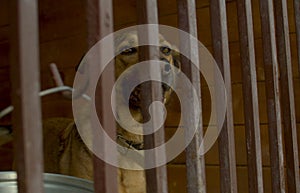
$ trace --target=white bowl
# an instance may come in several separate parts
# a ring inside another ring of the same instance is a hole
[[[55,174],[45,173],[44,176],[44,183],[45,193],[94,193],[93,184],[91,181],[75,177],[65,175]],[[8,172],[0,172],[0,193],[17,193],[17,176],[16,172],[10,171]]]

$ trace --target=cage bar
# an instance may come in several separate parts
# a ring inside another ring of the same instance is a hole
[[[265,82],[267,102],[268,123],[269,133],[270,160],[271,164],[272,186],[272,192],[277,193],[281,193],[285,192],[285,185],[284,166],[283,157],[282,136],[281,115],[279,93],[279,77],[275,34],[274,14],[273,5],[273,1],[269,0],[260,0],[260,11],[263,42],[264,67],[265,75]]]
[[[242,66],[243,82],[243,90],[244,110],[245,124],[247,151],[248,175],[248,182],[249,192],[258,193],[264,193],[263,186],[262,159],[261,150],[260,125],[259,118],[258,97],[256,71],[255,51],[254,42],[253,26],[252,15],[252,9],[250,0],[237,0],[238,9],[240,48]]]
[[[300,1],[298,0],[294,0],[294,8],[295,24],[297,41],[298,59],[298,69],[300,75]]]
[[[162,101],[162,95],[160,85],[152,82],[148,82],[142,85],[142,112],[144,120],[151,121],[153,126],[158,125],[154,122],[161,122],[163,117],[163,112],[159,111],[159,109],[155,108],[152,111],[152,117],[149,116],[148,109],[150,104],[155,100]],[[146,170],[147,192],[150,193],[168,193],[167,179],[167,175],[166,166],[161,166],[156,168]],[[158,24],[158,19],[157,0],[137,0],[137,8],[138,24]],[[158,27],[153,27],[151,31],[149,29],[146,31],[138,29],[138,36],[139,42],[145,45],[158,45],[159,41],[158,35],[159,31]],[[155,147],[164,143],[164,127],[162,126],[158,131],[150,135],[144,135],[144,145],[146,149]],[[154,46],[143,46],[139,48],[139,55],[140,61],[157,60],[158,52],[158,48]],[[155,67],[150,67],[149,71],[150,73],[150,77],[156,76],[157,78],[160,74],[160,70],[159,66]],[[149,155],[145,154],[145,160],[150,161],[156,162],[156,159],[166,159],[166,157],[156,157],[159,155]],[[148,94],[149,90],[151,91],[151,94]],[[165,156],[164,154],[159,156]]]
[[[44,192],[43,183],[43,156],[41,112],[41,107],[39,93],[40,89],[39,58],[39,43],[38,20],[38,1],[11,1],[11,8],[12,13],[11,24],[11,71],[12,93],[12,100],[14,108],[13,116],[14,140],[15,155],[18,177],[18,191],[21,193]]]
[[[199,125],[193,139],[192,140],[186,149],[186,161],[187,183],[187,193],[206,193],[205,161],[204,156],[199,154],[200,150],[200,144],[202,140],[203,134],[203,123],[201,115],[199,118]],[[180,29],[190,34],[195,37],[197,37],[197,24],[196,9],[196,5],[194,0],[177,0],[179,29]],[[200,71],[192,68],[192,65],[199,66],[199,62],[196,64],[191,64],[191,63],[186,57],[182,57],[181,62],[182,72],[186,74],[190,79],[200,99],[201,98],[200,79]],[[180,101],[184,103],[182,111],[184,115],[190,114],[192,111],[193,115],[184,118],[184,125],[194,125],[195,121],[192,117],[200,116],[196,114],[199,109],[201,113],[202,107],[201,102],[199,107],[195,107],[194,102],[192,91],[190,93],[189,100]],[[198,42],[192,42],[194,41],[187,42],[182,36],[180,39],[180,50],[187,50],[190,55],[190,58],[195,58],[195,61],[199,61],[198,49]]]
[[[109,34],[113,32],[113,17],[112,0],[89,0],[87,5],[88,35],[88,47],[90,48],[102,38]],[[95,99],[95,101],[97,108],[99,114],[100,122],[102,126],[111,138],[116,139],[116,126],[114,118],[112,111],[110,99],[110,95],[105,93],[111,93],[114,83],[114,65],[112,61],[105,72],[106,73],[102,73],[101,80],[98,84],[98,88],[96,89],[95,96],[101,96],[100,98],[98,97],[90,96]],[[117,169],[94,156],[94,184],[95,192],[98,193],[118,192],[117,177]],[[104,49],[108,51],[111,56],[115,55],[114,54],[114,42],[111,42],[111,44],[100,47],[98,51],[99,56],[95,56],[100,59],[104,53]],[[84,67],[88,69],[89,76],[91,79],[98,78],[97,75],[100,70],[100,64],[98,69],[93,69],[86,67]],[[102,151],[106,152],[110,147],[106,147],[105,140],[103,139],[95,139],[93,140],[101,141],[102,147]],[[95,120],[91,120],[92,127],[96,126]]]
[[[292,71],[291,56],[289,36],[288,16],[287,9],[287,2],[284,0],[275,0],[274,3],[275,10],[276,32],[277,50],[279,67],[280,71],[280,86],[282,115],[284,131],[286,162],[287,186],[288,192],[293,193],[300,192],[299,168],[298,151],[297,137],[296,118],[295,111],[293,79]]]
[[[225,119],[224,124],[220,133],[219,138],[219,151],[220,169],[221,191],[223,193],[237,193],[236,161],[235,156],[235,150],[234,127],[233,122],[232,101],[231,86],[230,63],[229,52],[227,27],[226,2],[222,0],[212,0],[210,6],[211,26],[213,41],[213,45],[214,57],[222,73],[225,82],[227,98],[227,111]]]

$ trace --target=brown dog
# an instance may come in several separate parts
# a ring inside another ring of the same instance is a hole
[[[63,119],[54,119],[44,122],[44,134],[45,172],[60,173],[93,180],[93,167],[92,154],[87,148],[79,136],[76,126],[73,120]],[[115,41],[116,49],[120,54],[115,59],[115,76],[117,78],[129,68],[138,62],[138,54],[139,50],[137,33],[134,31],[118,36]],[[144,171],[119,169],[118,175],[119,187],[119,193],[146,193],[146,185]],[[178,66],[178,53],[160,34],[159,41],[160,42],[159,55],[160,59],[165,62],[164,66],[161,70],[162,78],[167,79],[170,84],[175,84],[175,79],[176,71],[174,66]],[[117,125],[117,142],[124,147],[134,149],[143,149],[143,135],[134,134],[124,129],[119,125]],[[141,90],[137,86],[130,95],[129,102],[130,111],[134,119],[139,122],[143,122],[143,117],[141,113]],[[122,118],[122,114],[128,103],[121,94],[116,96],[116,100],[118,105],[116,110],[121,122],[126,122],[127,120]],[[163,99],[164,103],[167,103],[171,95],[172,89],[162,83]],[[125,92],[126,85],[124,86],[121,79],[121,83],[116,89],[121,93]],[[142,132],[142,127],[133,128],[135,131]]]

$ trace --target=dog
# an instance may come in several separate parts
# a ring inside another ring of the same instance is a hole
[[[93,155],[83,142],[77,130],[75,122],[71,119],[60,118],[47,120],[43,123],[45,172],[58,173],[74,176],[91,180],[93,179]],[[122,123],[128,121],[122,115],[128,106],[132,116],[137,122],[143,123],[144,120],[141,107],[142,105],[141,88],[139,84],[130,94],[129,101],[127,101],[122,93],[129,92],[126,88],[126,82],[132,78],[128,70],[137,63],[139,62],[139,57],[138,36],[136,31],[132,31],[123,34],[115,38],[115,50],[119,53],[115,58],[115,79],[120,78],[122,74],[125,79],[120,79],[120,84],[116,87],[117,93],[116,99],[117,103],[116,113]],[[179,55],[177,49],[173,46],[161,35],[159,35],[159,58],[163,63],[161,70],[161,75],[163,80],[167,80],[168,84],[175,86],[176,82],[176,74],[178,69],[180,69]],[[118,185],[119,193],[146,193],[146,183],[144,170],[129,170],[118,168]],[[117,123],[117,143],[125,148],[129,148],[135,150],[140,150],[144,148],[143,138],[142,134],[135,134],[123,129],[121,125]],[[166,84],[161,84],[163,103],[167,104],[170,99],[172,94],[172,90],[170,86]],[[142,133],[144,129],[140,126],[132,129],[135,131]]]

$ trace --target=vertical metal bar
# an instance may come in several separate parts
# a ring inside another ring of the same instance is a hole
[[[296,30],[297,42],[298,58],[298,70],[300,74],[300,1],[298,0],[294,0],[294,13],[295,21],[296,27],[295,25]]]
[[[256,69],[255,52],[254,41],[253,26],[252,15],[251,0],[237,0],[238,8],[238,12],[240,47],[241,59],[242,63],[243,83],[243,89],[244,109],[247,151],[248,173],[248,182],[249,192],[254,193],[263,193],[263,184],[262,163],[261,148],[260,129],[259,120],[258,99],[257,88]]]
[[[219,153],[220,161],[221,193],[237,193],[236,165],[235,152],[234,128],[233,121],[232,103],[231,88],[230,61],[229,54],[228,37],[227,26],[226,3],[224,0],[211,0],[210,4],[211,26],[212,31],[213,43],[214,57],[221,71],[224,78],[227,94],[227,111],[225,121],[221,132],[219,138]]]
[[[194,137],[189,145],[186,150],[187,189],[188,193],[206,193],[205,163],[204,156],[200,156],[199,153],[200,142],[202,141],[203,133],[203,122],[201,116],[200,119],[199,127]],[[196,5],[194,0],[177,0],[178,13],[179,29],[185,31],[195,37],[197,37]],[[181,58],[182,70],[190,79],[194,86],[197,91],[199,98],[201,98],[200,81],[200,71],[192,69],[192,65],[187,58]],[[193,41],[187,42],[181,37],[180,50],[189,50],[188,53],[190,53],[191,57],[196,57],[195,61],[199,61],[198,50],[198,43]],[[193,101],[192,90],[190,94],[189,100],[183,101],[187,103],[184,105],[183,114],[187,114],[192,111],[196,108],[202,110],[201,102],[199,107],[195,107]],[[195,121],[193,118],[195,116],[192,116],[187,119],[189,120],[184,120],[184,125],[193,125]],[[199,63],[193,65],[199,66]]]
[[[288,192],[293,193],[300,192],[299,167],[298,153],[297,134],[294,99],[293,80],[291,58],[290,44],[289,37],[288,15],[287,10],[287,5],[285,0],[274,0],[275,13],[276,29],[278,59],[280,70],[280,78],[281,100],[281,104],[284,127],[284,135],[286,143],[285,142],[286,164],[287,182]]]
[[[142,108],[142,112],[144,120],[149,120],[154,123],[162,119],[163,115],[158,109],[153,109],[151,120],[148,113],[148,108],[152,101],[157,100],[162,100],[162,95],[160,86],[151,82],[146,84],[142,85],[142,97],[143,101]],[[146,169],[147,193],[168,193],[167,181],[167,177],[166,166],[162,166],[160,167],[147,170]],[[138,20],[138,24],[158,24],[157,1],[155,0],[137,0]],[[157,45],[159,41],[158,37],[159,29],[155,28],[151,31],[141,31],[139,28],[138,38],[141,43],[145,45],[149,45],[151,43]],[[151,149],[164,142],[164,128],[162,127],[158,131],[151,135],[144,136],[144,143],[146,149],[150,148]],[[158,53],[157,47],[152,47],[145,46],[140,48],[140,61],[152,60],[157,59]],[[156,76],[160,74],[159,66],[156,68],[149,68],[150,77]],[[157,155],[145,155],[145,159],[148,160],[155,161]],[[151,89],[151,96],[147,93]],[[161,159],[167,159],[165,158],[158,158]]]
[[[260,11],[262,26],[263,47],[265,75],[265,80],[267,103],[268,118],[269,138],[270,154],[272,181],[272,192],[274,193],[285,192],[285,185],[284,168],[283,155],[282,138],[281,115],[280,107],[279,90],[279,82],[277,54],[276,48],[275,31],[273,4],[273,0],[260,0]]]
[[[109,34],[113,32],[113,21],[112,0],[89,0],[87,5],[88,25],[88,43],[89,49],[98,41],[102,38]],[[114,66],[111,62],[107,72],[102,74],[98,89],[96,91],[95,96],[102,96],[95,101],[95,102],[99,110],[100,120],[102,127],[105,129],[109,136],[115,139],[116,137],[116,127],[114,117],[111,108],[110,95],[104,93],[111,93],[112,88],[114,84]],[[113,192],[118,192],[117,177],[117,169],[110,165],[105,163],[94,155],[94,185],[96,193]],[[99,59],[103,56],[103,49],[109,49],[111,55],[115,54],[114,53],[113,42],[111,42],[111,45],[104,45],[107,47],[100,47],[98,51],[99,51]],[[93,78],[97,77],[98,71],[100,69],[91,69],[90,67],[89,71],[89,77]],[[93,140],[101,140],[103,144],[103,151],[106,151],[106,146],[104,142],[106,140],[97,139]],[[92,125],[96,124],[92,121]]]
[[[15,155],[17,163],[18,181],[18,191],[22,193],[43,192],[43,167],[42,140],[41,113],[39,91],[40,91],[39,66],[39,44],[38,21],[38,6],[37,1],[27,1],[16,0],[12,1],[11,42],[12,47],[11,62],[12,99],[14,107],[13,118],[13,124],[15,135]]]

